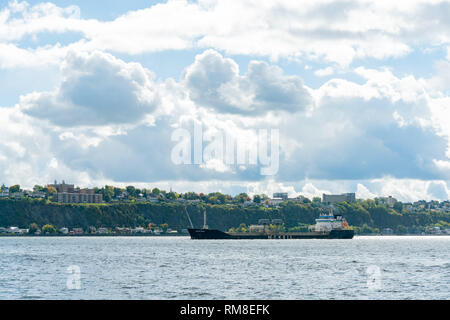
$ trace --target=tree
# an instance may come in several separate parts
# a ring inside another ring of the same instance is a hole
[[[14,193],[19,192],[21,191],[20,186],[21,185],[14,185],[9,188],[10,193]]]
[[[313,197],[312,202],[315,203],[321,203],[321,198],[319,197]]]
[[[36,192],[40,192],[44,191],[44,187],[39,185],[35,185],[33,188],[33,191]]]
[[[188,192],[183,195],[183,197],[184,199],[189,200],[195,200],[199,199],[199,195],[197,193],[193,192]]]
[[[398,212],[401,213],[403,209],[403,203],[398,201],[394,203],[393,209]]]
[[[112,186],[105,185],[104,189],[102,190],[103,196],[104,201],[106,202],[110,202],[114,196],[115,192],[114,191],[114,187]]]
[[[237,229],[236,227],[236,232],[248,232],[248,231],[247,227],[245,223],[241,223]]]
[[[114,187],[114,198],[117,198],[118,197],[122,194],[123,190],[123,189],[116,187]]]
[[[136,195],[136,188],[133,186],[127,186],[126,188],[127,194],[128,192],[129,197],[135,197]]]
[[[220,204],[224,204],[226,201],[226,196],[224,194],[220,193],[218,193],[217,196],[217,200]]]
[[[29,227],[29,234],[35,234],[39,229],[38,225],[35,223],[31,223]]]
[[[49,185],[45,187],[43,191],[48,195],[57,193],[57,191],[55,187]]]
[[[158,196],[160,193],[160,189],[159,189],[155,187],[155,188],[152,189],[152,192],[151,192],[154,197]]]
[[[57,232],[55,227],[54,226],[50,224],[47,224],[42,227],[42,233],[45,234],[56,234],[56,232]]]
[[[402,225],[398,225],[396,228],[396,229],[395,233],[398,234],[406,234],[408,231],[407,227],[406,227]]]
[[[160,226],[164,233],[166,233],[168,228],[168,224],[166,223],[162,224]]]
[[[261,196],[259,195],[255,195],[253,198],[253,202],[258,204],[261,203]]]
[[[175,192],[170,192],[167,194],[167,198],[170,200],[175,200],[179,197],[178,196]]]
[[[249,198],[247,194],[245,193],[241,193],[235,197],[234,200],[235,202],[240,203],[244,203]]]

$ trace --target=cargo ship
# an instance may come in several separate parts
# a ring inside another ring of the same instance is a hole
[[[251,225],[248,232],[226,232],[214,229],[209,229],[206,223],[206,213],[204,213],[204,224],[202,228],[187,228],[192,239],[202,240],[225,239],[352,239],[355,231],[351,229],[343,216],[333,214],[332,210],[328,213],[322,213],[315,221],[315,225],[310,227],[308,232],[279,232],[271,230],[270,225],[281,225],[283,220],[277,219],[272,220],[264,219],[259,220],[258,225]]]

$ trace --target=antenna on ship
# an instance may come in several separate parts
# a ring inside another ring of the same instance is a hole
[[[205,207],[203,212],[204,216],[204,220],[203,229],[208,229],[207,220],[206,213],[206,209]]]
[[[187,209],[186,205],[184,208],[188,219],[191,227],[193,230],[194,228],[193,224],[190,218],[190,216],[187,210]]]

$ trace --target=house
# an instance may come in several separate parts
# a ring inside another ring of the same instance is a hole
[[[98,234],[108,234],[108,229],[106,228],[98,228],[97,233]]]
[[[39,191],[35,191],[31,193],[31,197],[36,198],[45,198],[46,195],[45,192]]]
[[[0,198],[8,198],[9,196],[9,188],[4,185],[2,185],[0,189]]]
[[[116,233],[119,234],[131,234],[132,230],[131,228],[126,228],[116,227],[115,230]]]
[[[146,230],[142,227],[137,227],[133,229],[130,231],[134,234],[143,233],[145,233]]]
[[[432,227],[431,229],[430,227],[428,231],[432,234],[442,234],[440,227]]]
[[[257,204],[252,201],[247,201],[249,200],[245,201],[241,204],[242,207],[246,207],[255,205]]]
[[[17,199],[22,198],[24,197],[24,193],[22,192],[13,192],[15,193],[10,193],[9,197],[12,198],[13,198]]]
[[[275,207],[280,205],[284,200],[283,198],[273,198],[268,200],[266,201],[268,201],[268,205],[271,206]]]
[[[29,229],[21,229],[17,227],[13,226],[9,227],[6,231],[7,233],[16,234],[27,234],[29,231]]]
[[[70,231],[70,235],[82,235],[84,232],[82,228],[74,228]]]
[[[382,197],[378,198],[378,200],[381,204],[385,204],[389,206],[391,208],[393,208],[395,203],[397,202],[397,199],[396,199],[391,196],[387,196],[389,197]]]
[[[147,199],[148,201],[153,203],[157,203],[159,202],[159,198],[157,197],[152,196],[148,196]]]
[[[59,232],[65,235],[69,234],[69,229],[65,227],[63,227],[59,229]]]
[[[298,196],[294,198],[289,198],[286,200],[294,202],[295,203],[302,203],[306,200],[310,200],[308,198],[301,195]]]

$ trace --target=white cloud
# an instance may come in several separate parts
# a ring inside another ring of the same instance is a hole
[[[197,56],[195,62],[185,70],[184,81],[188,89],[192,100],[197,103],[208,108],[212,108],[225,113],[237,113],[253,115],[270,111],[285,111],[294,112],[304,110],[311,105],[311,98],[301,79],[295,76],[284,76],[281,69],[275,66],[271,66],[264,62],[258,61],[251,61],[248,68],[248,72],[240,77],[238,65],[231,59],[222,57],[217,51],[208,50]]]
[[[320,77],[329,76],[333,74],[334,73],[334,69],[331,67],[327,67],[323,69],[319,69],[314,72],[315,75]]]
[[[180,50],[194,48],[214,48],[232,54],[267,56],[274,60],[284,57],[331,62],[347,67],[355,58],[367,58],[384,59],[390,57],[401,57],[411,52],[414,46],[425,44],[446,46],[450,43],[448,18],[445,14],[450,5],[447,1],[428,1],[422,0],[397,2],[356,0],[350,1],[315,1],[310,3],[272,0],[258,1],[201,0],[197,3],[171,0],[166,3],[160,3],[145,9],[128,12],[114,20],[102,22],[94,19],[82,19],[76,6],[61,8],[49,3],[32,6],[25,3],[12,2],[0,11],[0,42],[17,41],[28,35],[34,35],[44,32],[62,33],[71,31],[82,33],[84,40],[78,44],[86,50],[101,50],[132,54],[165,50]]]
[[[21,98],[20,103],[25,113],[35,117],[47,120],[61,126],[99,125],[136,122],[140,120],[142,116],[153,111],[158,103],[158,98],[153,80],[153,74],[139,64],[135,63],[126,63],[110,55],[96,51],[90,54],[69,52],[63,69],[64,79],[57,90],[53,92],[32,93]]]
[[[377,195],[371,192],[367,187],[360,183],[358,183],[357,186],[356,197],[359,199],[372,199],[376,197],[377,197]]]
[[[448,159],[445,154],[448,138],[445,127],[447,99],[428,95],[423,80],[410,77],[398,77],[391,70],[358,68],[356,72],[364,81],[359,83],[341,79],[332,79],[316,90],[305,88],[300,78],[284,75],[279,69],[264,62],[251,61],[247,73],[240,74],[236,62],[225,58],[215,51],[208,50],[196,59],[179,81],[170,79],[163,83],[155,82],[151,71],[136,63],[127,63],[103,52],[71,53],[65,58],[61,84],[53,92],[37,92],[23,97],[20,106],[2,109],[0,133],[9,144],[0,142],[0,172],[8,183],[34,184],[63,179],[86,185],[105,182],[128,183],[151,181],[186,188],[220,188],[236,192],[271,193],[277,191],[286,191],[294,195],[301,193],[311,198],[326,193],[357,192],[359,196],[392,195],[402,200],[443,197],[448,191],[444,182]],[[280,173],[268,180],[260,176],[259,166],[245,165],[243,170],[236,166],[226,166],[216,158],[202,166],[175,166],[170,160],[172,130],[179,127],[191,129],[193,121],[203,124],[205,133],[222,130],[236,138],[255,144],[254,131],[260,128],[280,128]],[[307,113],[296,111],[305,95],[305,90],[314,97],[315,106]],[[236,92],[251,98],[251,103],[240,105],[223,98],[231,92]],[[273,101],[287,101],[282,113],[276,112],[278,104]],[[250,118],[246,112],[230,108],[245,107],[255,111]],[[79,115],[79,109],[88,113]],[[270,93],[268,98],[261,93]]]

